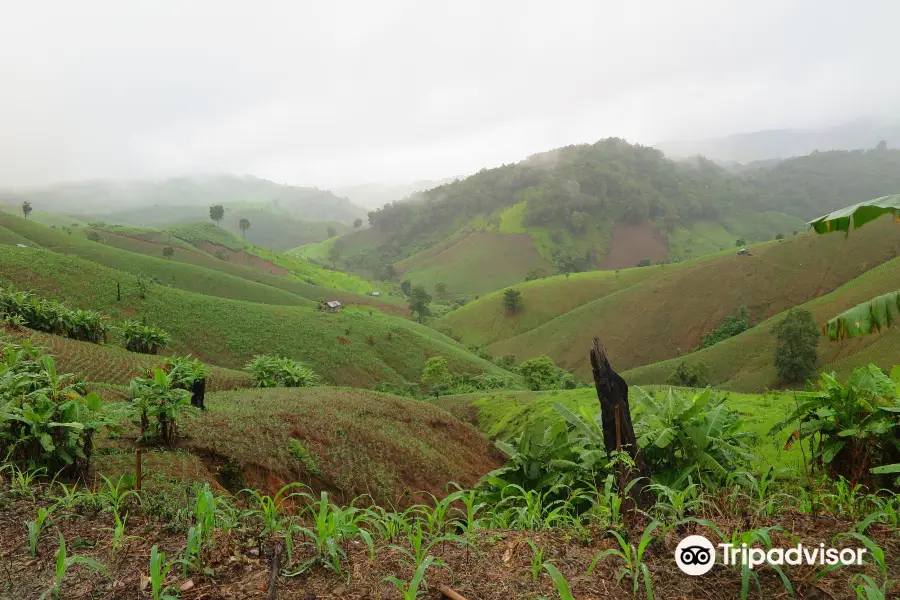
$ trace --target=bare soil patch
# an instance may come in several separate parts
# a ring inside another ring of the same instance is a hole
[[[667,242],[649,223],[635,224],[622,223],[615,226],[613,230],[610,246],[605,254],[601,267],[603,269],[620,269],[634,267],[643,259],[647,258],[654,262],[668,259],[668,247]]]

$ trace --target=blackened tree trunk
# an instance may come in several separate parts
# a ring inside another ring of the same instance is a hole
[[[202,378],[194,381],[191,385],[190,391],[192,395],[191,400],[191,405],[205,411],[205,389],[206,379]]]
[[[601,416],[605,448],[608,456],[612,457],[614,452],[626,452],[633,462],[633,466],[626,464],[621,461],[617,462],[616,470],[621,493],[628,483],[637,478],[642,478],[631,490],[639,506],[645,505],[647,498],[644,489],[649,482],[650,472],[639,450],[634,429],[628,401],[628,385],[622,377],[614,371],[609,362],[608,354],[598,338],[594,336],[590,356],[594,382],[601,408]]]

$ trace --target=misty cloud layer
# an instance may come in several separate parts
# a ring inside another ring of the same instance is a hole
[[[899,36],[900,3],[888,0],[852,4],[835,0],[563,2],[481,1],[427,2],[120,2],[84,0],[80,2],[4,3],[0,34],[0,185],[22,185],[98,177],[145,177],[214,172],[250,173],[282,182],[323,187],[371,181],[407,181],[468,173],[564,144],[586,142],[613,135],[648,144],[670,139],[693,139],[763,128],[812,127],[863,117],[900,118]]]

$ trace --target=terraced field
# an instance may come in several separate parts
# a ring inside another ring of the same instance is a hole
[[[99,310],[118,320],[124,318],[143,318],[169,332],[173,339],[170,351],[182,354],[190,353],[208,363],[240,370],[255,353],[281,354],[306,362],[329,383],[369,388],[384,380],[419,381],[427,357],[443,355],[457,372],[509,374],[490,362],[477,357],[455,341],[425,326],[367,308],[352,308],[333,314],[296,306],[281,306],[240,301],[194,293],[163,285],[151,284],[141,299],[136,278],[82,259],[39,249],[0,246],[0,285],[14,284],[19,287],[33,290],[43,297],[63,299],[69,306]],[[122,301],[117,300],[117,282],[121,283]]]
[[[501,234],[478,231],[462,235],[445,247],[434,248],[413,256],[395,265],[399,275],[417,285],[423,285],[430,290],[439,282],[446,283],[450,294],[471,296],[486,293],[524,281],[526,274],[533,269],[542,269],[547,273],[551,272],[551,264],[538,253],[528,236],[524,234]]]
[[[686,355],[699,344],[701,337],[744,304],[749,307],[753,322],[763,321],[786,309],[824,295],[882,263],[900,255],[900,229],[887,219],[871,224],[850,237],[803,235],[752,246],[751,256],[737,256],[731,251],[683,263],[641,268],[647,275],[644,279],[622,270],[618,277],[635,277],[625,282],[595,288],[602,296],[561,314],[540,307],[557,304],[568,286],[586,286],[572,297],[589,298],[590,286],[574,278],[556,280],[557,287],[526,284],[517,287],[522,291],[525,308],[517,315],[505,314],[497,295],[483,298],[447,316],[442,322],[467,343],[493,342],[488,348],[493,356],[514,355],[520,360],[544,354],[585,378],[590,374],[586,351],[592,336],[599,335],[606,345],[617,369],[625,370]],[[896,280],[884,269],[871,272],[882,282],[866,289],[896,289]],[[832,315],[876,294],[872,293],[854,301],[846,300]],[[767,377],[756,382],[762,386],[775,384]],[[666,379],[655,377],[638,381],[656,383]],[[526,318],[528,310],[538,310],[541,314]],[[757,391],[757,386],[733,389]],[[731,377],[718,377],[715,382],[722,382]],[[824,309],[816,318],[826,317]],[[732,364],[743,362],[731,357]]]
[[[662,383],[681,360],[690,365],[702,361],[710,370],[710,381],[714,386],[737,391],[758,392],[778,385],[773,359],[775,343],[772,327],[783,316],[778,314],[741,334],[710,347],[683,357],[633,369],[623,374],[633,384]],[[821,336],[818,351],[821,371],[835,370],[841,378],[847,376],[853,368],[870,362],[888,370],[895,364],[900,353],[900,328],[895,327],[879,334],[863,336],[842,342],[831,342],[825,336]],[[876,296],[895,290],[900,286],[900,257],[864,273],[833,292],[800,305],[811,312],[819,323],[823,323],[836,314]],[[867,230],[863,229],[853,234],[858,236]]]

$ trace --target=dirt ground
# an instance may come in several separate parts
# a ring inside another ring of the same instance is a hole
[[[668,260],[668,246],[666,240],[657,233],[650,224],[616,224],[613,230],[610,246],[604,256],[603,262],[600,268],[605,269],[619,269],[635,267],[641,259],[649,258],[654,263],[659,260]]]
[[[127,523],[127,534],[136,536],[115,554],[111,549],[113,515],[90,508],[56,520],[41,536],[36,557],[30,557],[24,520],[33,519],[37,506],[29,499],[14,499],[6,494],[0,520],[0,597],[19,600],[36,598],[53,583],[58,530],[67,540],[68,555],[91,556],[109,568],[108,577],[79,566],[72,567],[64,580],[62,598],[136,600],[150,597],[147,579],[151,545],[157,544],[170,560],[178,557],[185,544],[185,533],[173,525],[175,519],[146,518],[135,505]],[[621,562],[614,557],[601,560],[590,577],[584,575],[595,554],[616,544],[613,538],[599,529],[577,538],[563,530],[536,532],[487,530],[477,533],[477,551],[447,541],[436,545],[430,550],[451,568],[431,568],[427,574],[428,590],[420,598],[441,599],[440,586],[448,586],[468,600],[559,598],[551,578],[544,572],[533,583],[530,568],[532,553],[528,540],[544,550],[543,559],[555,565],[569,581],[574,597],[580,600],[620,599],[633,598],[629,577],[616,583]],[[166,583],[182,589],[181,600],[260,599],[273,597],[308,600],[394,600],[402,597],[385,577],[394,576],[408,582],[413,572],[401,552],[385,541],[376,542],[374,561],[359,541],[342,544],[347,556],[341,576],[318,565],[301,576],[276,578],[274,595],[269,595],[268,585],[272,542],[259,543],[249,531],[228,534],[218,534],[203,560],[211,574],[198,571],[182,575],[181,565],[174,566]],[[653,579],[655,598],[662,600],[713,600],[740,597],[740,572],[718,564],[705,576],[691,577],[680,572],[672,559],[676,543],[686,535],[706,532],[695,525],[677,528],[649,546],[645,558]],[[788,575],[799,598],[823,600],[856,597],[848,581],[858,567],[843,567],[816,581],[816,567],[788,567]],[[853,523],[832,518],[787,513],[778,516],[778,524],[806,545],[830,544],[833,535],[852,529]],[[892,579],[900,579],[900,536],[881,525],[874,525],[866,532],[884,549]],[[758,571],[765,598],[789,598],[775,572],[766,566]],[[714,520],[723,531],[775,524],[764,519],[752,523],[746,518]],[[312,556],[312,550],[295,537],[294,565]],[[773,534],[775,545],[794,545],[786,535]],[[887,598],[898,598],[900,588],[897,584]],[[880,581],[875,569],[866,565],[865,571]],[[751,582],[751,598],[759,598]],[[407,542],[394,542],[408,548]],[[636,597],[646,598],[642,590]]]
[[[244,250],[233,250],[220,245],[208,242],[199,244],[200,248],[214,256],[220,253],[231,263],[250,267],[265,272],[276,275],[284,275],[288,273],[287,269],[276,265]]]

